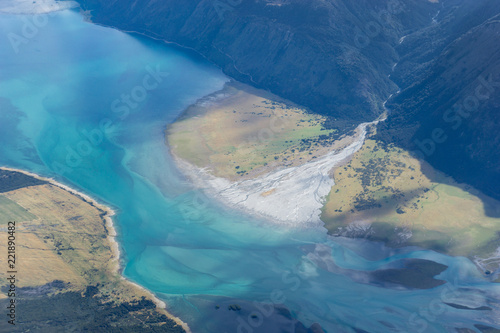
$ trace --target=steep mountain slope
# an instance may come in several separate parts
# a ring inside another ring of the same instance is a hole
[[[395,74],[403,88],[402,92],[386,105],[392,110],[391,116],[386,123],[381,125],[381,137],[387,142],[394,142],[407,149],[413,150],[415,154],[428,160],[432,165],[449,174],[459,181],[472,184],[495,198],[500,198],[500,152],[498,148],[500,141],[499,125],[500,119],[500,5],[498,1],[489,0],[476,2],[464,1],[460,7],[453,7],[447,14],[442,16],[443,23],[414,36],[409,36],[400,69]],[[433,42],[435,47],[428,50],[427,54],[419,51],[419,45],[431,45]],[[404,74],[410,67],[418,67],[414,72]],[[446,36],[440,39],[434,38],[438,35]]]
[[[143,0],[79,0],[83,7],[91,11],[93,21],[126,30],[138,32],[194,49],[222,68],[226,74],[236,79],[270,91],[307,107],[313,112],[330,116],[328,126],[349,130],[356,122],[374,119],[383,109],[382,102],[399,87],[402,91],[386,104],[392,112],[387,122],[381,125],[379,138],[387,142],[395,142],[403,148],[418,151],[434,166],[463,182],[468,182],[496,198],[500,198],[499,151],[496,147],[499,141],[497,109],[500,103],[495,83],[485,84],[481,82],[499,81],[499,24],[500,2],[496,0],[443,0],[438,2],[422,0],[203,0],[165,1]]]
[[[135,31],[177,43],[194,49],[222,68],[228,75],[257,87],[267,89],[278,95],[310,108],[314,112],[332,116],[348,122],[373,119],[382,109],[380,102],[397,89],[387,76],[398,57],[394,49],[400,37],[430,24],[432,16],[437,12],[439,5],[423,0],[410,0],[403,3],[396,0],[361,0],[357,1],[339,0],[189,0],[179,1],[127,0],[123,1],[79,0],[85,8],[91,10],[93,21],[126,30]],[[342,121],[330,125],[345,126]]]

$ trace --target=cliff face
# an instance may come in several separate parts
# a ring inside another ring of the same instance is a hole
[[[500,198],[500,135],[499,131],[500,115],[500,2],[492,0],[461,2],[460,6],[452,6],[438,18],[436,25],[409,37],[404,49],[399,50],[402,55],[402,60],[395,73],[395,78],[402,87],[402,92],[387,104],[392,113],[387,122],[381,125],[380,134],[386,142],[395,142],[401,146],[414,151],[416,155],[426,159],[434,166],[451,175],[459,181],[472,184],[495,198]],[[427,52],[421,51],[427,44]]]
[[[239,80],[267,90],[310,108],[314,112],[349,122],[374,119],[381,111],[381,101],[397,89],[388,77],[392,66],[399,58],[394,49],[401,36],[429,25],[439,6],[424,0],[408,0],[403,3],[396,0],[229,0],[120,0],[80,0],[84,8],[92,10],[92,21],[126,30],[141,32],[194,49],[222,68],[226,74]],[[344,122],[337,122],[335,126],[344,126]]]

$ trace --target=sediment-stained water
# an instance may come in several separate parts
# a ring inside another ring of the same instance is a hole
[[[78,12],[69,10],[38,16],[0,15],[0,164],[23,169],[55,178],[113,206],[118,211],[115,220],[123,253],[124,275],[153,291],[168,302],[171,312],[188,322],[194,332],[293,332],[298,320],[308,327],[317,321],[328,332],[375,332],[444,332],[451,327],[472,328],[478,324],[500,327],[499,287],[481,276],[469,259],[448,257],[434,252],[415,249],[392,250],[363,240],[330,239],[323,228],[299,229],[274,225],[223,207],[192,188],[173,163],[164,143],[164,128],[186,107],[200,98],[221,88],[228,79],[221,71],[197,56],[161,43],[85,22]],[[450,267],[437,277],[448,282],[434,289],[414,290],[391,286],[371,278],[370,272],[412,258],[428,259]]]

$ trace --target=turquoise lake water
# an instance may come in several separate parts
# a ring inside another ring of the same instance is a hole
[[[54,178],[83,191],[115,208],[118,213],[115,220],[123,253],[124,275],[154,292],[169,304],[170,311],[188,323],[195,332],[294,332],[297,320],[308,327],[317,321],[327,332],[452,332],[451,327],[472,328],[478,324],[500,327],[499,288],[480,276],[470,260],[413,249],[392,250],[363,240],[329,239],[325,230],[287,230],[228,210],[194,190],[173,164],[164,142],[163,131],[187,106],[200,98],[221,88],[228,79],[220,70],[198,56],[158,42],[88,23],[75,11],[63,11],[51,15],[29,16],[0,15],[0,165],[21,168]],[[369,272],[406,258],[430,259],[450,267],[437,278],[448,281],[446,285],[429,290],[411,290],[384,286],[383,282],[370,284]],[[487,306],[492,309],[473,311],[449,306],[444,303],[457,303],[473,307]],[[243,309],[238,312],[226,310],[229,304],[239,304]],[[270,306],[273,302],[289,309],[290,313]]]

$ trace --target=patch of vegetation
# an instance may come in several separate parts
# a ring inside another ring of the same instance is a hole
[[[354,130],[326,129],[325,125],[327,118],[312,114],[301,108],[266,92],[242,85],[227,84],[225,90],[226,98],[208,107],[194,106],[187,110],[186,115],[181,117],[167,129],[167,139],[175,155],[199,167],[208,168],[214,175],[235,180],[245,176],[255,176],[266,172],[273,168],[299,165],[311,160],[331,150],[331,146],[341,138],[353,133]]]
[[[16,203],[9,199],[4,196],[0,195],[0,208],[1,206],[0,215],[0,225],[9,223],[7,221],[26,221],[31,220],[36,218],[36,216],[32,214],[28,211]],[[2,183],[0,180],[0,184]]]
[[[452,179],[434,170],[427,164],[413,158],[405,151],[390,144],[368,139],[363,146],[346,165],[336,169],[334,176],[336,184],[329,195],[321,216],[331,234],[352,237],[364,237],[374,240],[382,241],[391,246],[407,246],[414,245],[448,254],[487,258],[500,246],[500,240],[497,236],[500,224],[500,219],[487,216],[485,212],[487,201],[489,209],[500,209],[500,203],[470,188],[458,184]],[[494,271],[496,267],[487,267]]]
[[[239,311],[241,310],[241,306],[237,304],[232,304],[228,306],[228,310],[233,311]]]
[[[9,328],[9,332],[45,332],[49,333],[64,332],[110,332],[114,333],[125,332],[156,332],[181,333],[185,331],[172,320],[155,310],[156,306],[152,301],[144,298],[128,302],[112,302],[107,295],[98,295],[100,291],[98,286],[87,286],[86,290],[76,291],[67,291],[59,289],[57,293],[26,293],[30,288],[19,289],[18,306],[18,317],[16,325]],[[61,281],[54,281],[54,283],[37,288],[54,291],[54,284],[65,284]],[[5,309],[8,299],[0,300],[0,306]]]
[[[13,171],[9,171],[0,169],[0,193],[3,193],[30,186],[42,185],[48,183],[45,181],[43,181],[18,172]]]

